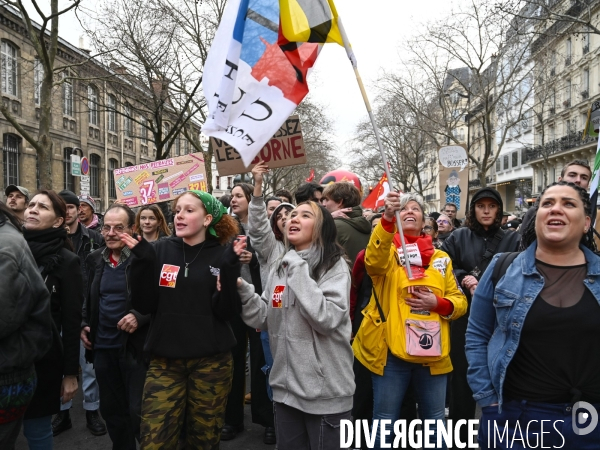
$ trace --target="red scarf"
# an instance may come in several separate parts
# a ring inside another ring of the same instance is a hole
[[[404,236],[406,244],[414,244],[416,243],[420,253],[422,262],[422,267],[428,266],[435,249],[433,245],[431,236],[426,234],[422,234],[419,236],[411,236],[405,234]],[[402,249],[401,245],[399,233],[396,233],[393,238],[393,242],[397,249]]]

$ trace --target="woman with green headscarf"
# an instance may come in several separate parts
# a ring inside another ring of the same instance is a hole
[[[240,273],[240,262],[229,244],[239,232],[237,222],[227,214],[223,205],[213,196],[205,192],[193,190],[183,194],[174,201],[174,222],[177,236],[151,243],[140,238],[136,239],[124,233],[122,239],[135,256],[128,279],[134,308],[144,314],[152,314],[152,322],[144,348],[151,358],[145,384],[142,406],[141,449],[176,449],[186,420],[186,448],[204,449],[218,446],[223,425],[226,402],[231,386],[233,366],[231,349],[236,343],[228,321],[241,313],[241,304],[235,283]]]

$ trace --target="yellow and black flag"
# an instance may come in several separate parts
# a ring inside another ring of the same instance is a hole
[[[334,4],[332,0],[280,0],[280,18],[281,32],[286,41],[293,42],[330,43],[337,43],[343,46],[343,41],[337,23],[337,12]]]

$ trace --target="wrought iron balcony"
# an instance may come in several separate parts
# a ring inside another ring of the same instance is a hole
[[[541,159],[556,154],[591,143],[597,142],[597,138],[588,136],[583,140],[583,131],[573,131],[562,137],[548,142],[543,145],[539,145],[527,150],[526,153],[526,162]]]

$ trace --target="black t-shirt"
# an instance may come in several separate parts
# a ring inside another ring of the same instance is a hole
[[[544,290],[535,300],[528,313],[524,322],[518,349],[508,368],[504,385],[504,398],[515,400],[525,400],[550,403],[569,403],[580,399],[592,403],[600,403],[600,305],[588,289],[584,288],[579,301],[570,307],[558,307],[550,304],[543,299]],[[579,275],[564,282],[572,283],[575,293],[583,282]],[[580,266],[561,268],[566,271],[581,274]]]
[[[82,224],[78,224],[77,230],[74,234],[70,234],[68,235],[71,240],[72,241],[75,253],[77,253],[78,249],[79,249],[82,237],[82,233],[83,234],[81,230]]]

